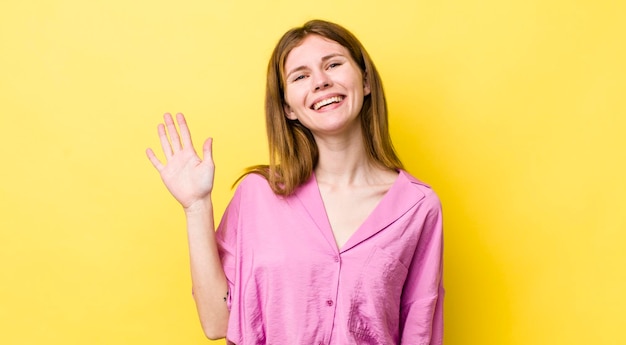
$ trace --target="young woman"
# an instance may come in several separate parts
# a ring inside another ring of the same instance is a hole
[[[353,35],[341,26],[315,19],[287,32],[278,43],[269,62],[266,96],[266,118],[270,157],[270,165],[252,167],[242,178],[216,232],[211,199],[214,169],[211,153],[212,139],[205,140],[202,159],[194,152],[189,131],[182,114],[177,114],[178,132],[171,116],[165,113],[165,124],[159,125],[158,132],[167,163],[161,163],[150,148],[146,153],[171,193],[182,205],[186,215],[194,296],[202,326],[210,339],[225,338],[232,344],[442,344],[443,323],[442,248],[442,219],[439,199],[429,187],[405,172],[393,149],[388,131],[386,102],[379,75],[365,49]]]

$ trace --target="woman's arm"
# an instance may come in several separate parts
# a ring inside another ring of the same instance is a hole
[[[206,336],[213,340],[225,337],[228,323],[229,312],[227,308],[226,300],[228,288],[224,271],[218,253],[215,236],[212,204],[210,200],[201,201],[191,207],[185,209],[187,224],[192,282],[194,299],[203,330]]]
[[[166,163],[161,163],[151,149],[146,150],[148,158],[159,173],[165,185],[170,192],[183,207],[187,223],[193,293],[202,327],[207,337],[211,339],[223,338],[226,333],[229,313],[224,298],[229,290],[216,245],[213,208],[211,198],[214,175],[214,166],[212,158],[212,139],[207,139],[203,145],[203,160],[198,156],[193,147],[190,133],[183,115],[178,113],[176,118],[179,128],[179,133],[170,114],[164,114],[164,124],[159,124],[158,132]]]
[[[404,286],[400,318],[401,344],[439,345],[443,344],[443,301],[445,292],[443,286],[443,229],[441,203],[434,193],[425,199],[422,209],[425,213],[419,241],[412,261],[409,268],[409,272]]]

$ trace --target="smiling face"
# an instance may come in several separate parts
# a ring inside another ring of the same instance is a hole
[[[284,70],[285,89],[284,93],[285,103],[284,109],[286,117],[292,120],[298,120],[316,136],[333,134],[334,135],[360,128],[360,124],[357,120],[363,104],[364,97],[370,93],[369,87],[361,70],[355,62],[346,48],[336,42],[311,33],[301,43],[290,51],[285,61]]]

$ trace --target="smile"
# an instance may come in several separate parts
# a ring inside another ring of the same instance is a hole
[[[325,106],[333,103],[337,103],[341,102],[344,98],[344,96],[332,96],[334,97],[327,98],[313,104],[312,108],[315,110],[319,110],[321,108]]]

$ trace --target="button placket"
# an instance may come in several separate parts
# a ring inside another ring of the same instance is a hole
[[[325,339],[318,344],[328,344],[330,341],[331,335],[333,331],[336,311],[339,285],[341,266],[341,258],[339,252],[334,252],[329,258],[333,264],[328,266],[333,267],[334,275],[332,281],[329,285],[329,293],[326,299],[319,302],[326,304],[327,309],[328,317],[326,321],[328,326],[328,334],[325,334],[324,338]]]

